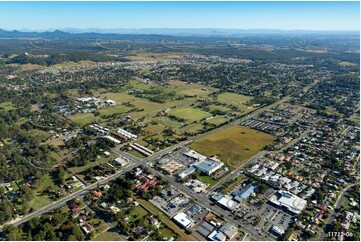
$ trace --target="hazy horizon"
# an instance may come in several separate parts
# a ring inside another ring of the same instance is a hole
[[[120,29],[234,29],[245,30],[266,29],[289,31],[297,30],[316,31],[359,31],[360,25],[359,19],[360,15],[360,4],[356,2],[0,2],[0,20],[3,24],[2,29],[11,30],[27,29],[37,31],[41,31],[61,29],[101,29],[105,30]]]

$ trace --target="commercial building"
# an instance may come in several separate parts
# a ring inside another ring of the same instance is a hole
[[[205,221],[197,228],[197,232],[199,233],[206,238],[207,237],[215,230],[215,227],[212,225]]]
[[[200,205],[196,204],[195,204],[189,208],[185,213],[190,216],[192,216],[196,214],[201,212],[202,211],[202,207]]]
[[[198,153],[197,152],[193,150],[190,150],[186,152],[185,151],[184,155],[195,160],[196,161],[202,161],[206,159],[207,157]]]
[[[233,200],[231,196],[222,194],[223,193],[217,193],[219,194],[215,194],[212,198],[214,200],[222,207],[228,210],[234,211],[239,205],[236,201]]]
[[[230,223],[225,223],[220,229],[220,231],[224,233],[224,235],[229,239],[227,240],[232,240],[236,235],[238,232],[238,231],[237,227],[236,227]]]
[[[283,190],[279,190],[281,191],[278,191],[271,197],[269,201],[275,205],[280,207],[285,208],[289,211],[294,213],[297,214],[301,213],[302,210],[306,207],[307,203],[307,201],[289,192]]]
[[[182,179],[186,178],[187,177],[196,171],[197,170],[193,167],[189,167],[189,168],[185,170],[178,174],[178,177]]]
[[[103,136],[103,138],[105,138],[116,144],[120,144],[122,142],[110,136]]]
[[[195,163],[191,165],[193,166],[198,170],[207,175],[210,175],[216,171],[224,165],[222,162],[214,158],[210,158],[206,156],[200,154],[193,150],[186,151],[188,152],[182,153],[186,156],[194,160],[196,162]]]
[[[194,163],[193,166],[198,170],[203,173],[207,175],[211,175],[212,174],[222,167],[223,167],[224,164],[222,162],[212,158],[206,158],[205,160]]]
[[[195,224],[193,220],[188,217],[185,213],[181,212],[182,213],[179,213],[173,217],[173,220],[184,229],[188,229],[192,228]]]
[[[136,150],[144,155],[149,156],[153,154],[154,152],[143,146],[137,143],[132,143],[134,144],[130,144],[130,146],[131,148]]]
[[[117,134],[118,133],[128,138],[133,139],[137,139],[137,135],[135,135],[123,129],[118,128],[120,129],[117,130]]]
[[[284,229],[278,227],[274,225],[273,225],[270,230],[272,231],[270,232],[272,232],[279,236],[283,235],[285,233]]]
[[[128,161],[127,161],[122,158],[118,157],[119,158],[116,158],[111,162],[115,165],[120,166],[124,167],[124,166],[128,165]]]
[[[241,202],[246,199],[250,197],[257,189],[257,187],[251,184],[248,185],[239,191],[233,192],[232,195],[234,196],[234,200],[240,202]]]
[[[206,191],[209,186],[209,184],[205,184],[202,182],[198,180],[191,180],[184,184],[186,185],[196,193],[206,192]]]
[[[226,236],[221,232],[216,230],[212,232],[208,237],[208,239],[210,239],[212,241],[224,241],[226,240]]]

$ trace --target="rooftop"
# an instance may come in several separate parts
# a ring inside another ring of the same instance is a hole
[[[189,228],[193,227],[194,223],[194,221],[188,218],[188,217],[185,213],[181,212],[182,213],[179,213],[173,217],[174,220],[183,227],[185,228]]]
[[[298,214],[306,207],[307,203],[307,201],[291,193],[286,191],[280,190],[281,191],[277,191],[270,199],[270,203],[271,202],[276,205],[287,208],[290,211],[296,214]]]

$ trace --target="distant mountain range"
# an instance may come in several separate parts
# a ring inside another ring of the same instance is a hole
[[[108,29],[90,28],[88,29],[72,28],[59,29],[66,32],[75,33],[83,33],[87,32],[104,33],[132,34],[153,34],[162,35],[185,36],[229,36],[227,35],[234,36],[248,34],[301,34],[324,33],[343,33],[347,32],[354,33],[359,33],[356,31],[319,31],[297,30],[290,30],[268,29],[232,29],[210,28],[183,28],[185,29],[177,28],[151,28],[129,29],[118,28],[112,29]]]
[[[321,31],[299,30],[289,30],[267,29],[231,29],[209,28],[200,28],[202,29],[190,28],[181,29],[175,28],[147,28],[131,29],[117,28],[111,29],[89,28],[84,29],[82,28],[62,28],[62,29],[38,31],[24,29],[11,31],[0,29],[0,38],[56,38],[79,37],[88,37],[92,38],[108,36],[109,37],[115,37],[119,35],[136,35],[179,36],[211,37],[237,37],[257,35],[311,35],[315,34],[320,35],[341,34],[345,35],[359,35],[359,31]]]

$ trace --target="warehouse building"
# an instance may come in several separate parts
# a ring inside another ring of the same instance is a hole
[[[279,190],[281,191],[278,191],[271,197],[269,201],[275,205],[284,208],[293,213],[298,214],[306,207],[307,203],[307,201],[289,192],[283,190]]]

